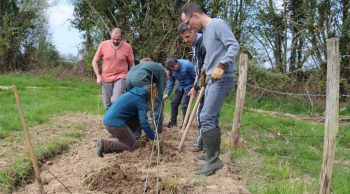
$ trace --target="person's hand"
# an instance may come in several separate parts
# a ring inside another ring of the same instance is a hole
[[[99,75],[96,79],[96,84],[98,85],[102,85],[101,77]]]
[[[218,80],[222,79],[223,73],[224,75],[224,70],[222,68],[216,67],[211,75],[211,78],[214,80]]]
[[[193,97],[197,96],[197,92],[198,94],[197,89],[196,91],[193,87],[188,93],[189,96]]]
[[[168,95],[166,94],[163,95],[163,100],[165,101],[168,97]]]

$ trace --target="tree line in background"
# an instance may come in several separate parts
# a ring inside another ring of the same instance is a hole
[[[271,67],[274,72],[282,73],[316,68],[324,75],[326,71],[326,39],[339,36],[340,42],[342,77],[349,80],[350,72],[350,2],[346,0],[262,0],[198,0],[192,1],[201,5],[205,12],[214,17],[223,18],[231,24],[234,33],[241,46],[243,52],[248,52],[251,56],[255,56],[258,64]],[[94,1],[90,0],[74,0],[75,12],[73,25],[85,34],[84,50],[87,57],[87,65],[91,60],[94,50],[100,41],[108,38],[108,30],[112,27],[118,26],[124,29],[126,39],[132,44],[137,58],[148,56],[160,62],[164,62],[167,57],[188,57],[184,45],[176,31],[177,26],[179,23],[180,7],[188,1],[180,0],[174,0],[170,1],[158,0],[151,1],[143,0],[118,1],[110,0]],[[300,72],[297,77],[303,77]]]
[[[350,81],[350,2],[345,0],[201,0],[191,1],[200,4],[206,13],[213,17],[221,17],[231,24],[234,33],[241,46],[241,51],[245,52],[254,57],[257,64],[261,66],[270,67],[273,72],[284,73],[304,69],[297,74],[296,78],[301,78],[307,74],[308,69],[316,69],[324,76],[326,71],[326,39],[336,37],[340,38],[341,66],[342,79]],[[83,56],[87,68],[91,68],[91,60],[98,45],[102,40],[109,39],[109,30],[114,27],[119,27],[123,29],[125,39],[132,44],[137,59],[147,56],[163,63],[167,57],[185,57],[189,59],[188,52],[176,30],[180,20],[180,7],[188,1],[182,0],[132,0],[126,1],[104,0],[95,1],[89,0],[72,0],[74,7],[74,17],[71,22],[73,26],[83,33],[84,42],[80,52]],[[43,64],[47,63],[54,64],[59,57],[58,53],[50,41],[44,11],[49,4],[44,0],[29,0],[25,1],[3,0],[0,4],[0,71],[26,70],[32,64],[39,63]]]
[[[1,0],[0,3],[0,72],[5,72],[22,70],[28,70],[43,65],[55,66],[58,62],[59,58],[59,54],[50,39],[45,12],[48,6],[47,0],[27,0],[23,1],[9,0]]]

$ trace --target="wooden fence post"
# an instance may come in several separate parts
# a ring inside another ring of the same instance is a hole
[[[337,38],[327,39],[327,81],[326,104],[325,127],[323,157],[323,161],[320,176],[318,190],[318,194],[326,194],[330,193],[330,190],[333,173],[333,168],[336,150],[336,138],[339,126],[339,87],[340,67],[339,42]]]
[[[39,186],[40,192],[41,194],[45,194],[41,179],[40,174],[40,170],[38,165],[38,161],[36,155],[34,154],[33,147],[31,141],[30,135],[28,130],[25,118],[20,99],[17,88],[16,86],[13,86],[13,89],[15,96],[19,112],[23,128],[25,135],[27,147],[29,153],[32,161],[33,169],[34,167],[35,176]]]
[[[245,97],[247,80],[248,62],[248,55],[246,54],[242,54],[240,55],[239,66],[239,77],[236,95],[236,103],[234,115],[233,120],[231,136],[230,141],[230,145],[231,149],[236,147],[239,140],[239,138],[240,124],[243,111]]]

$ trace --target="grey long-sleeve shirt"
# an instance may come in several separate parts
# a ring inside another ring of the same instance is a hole
[[[209,25],[204,29],[203,38],[203,42],[206,49],[206,55],[204,64],[205,70],[207,75],[210,75],[218,65],[220,63],[225,64],[226,66],[224,76],[231,77],[235,77],[235,61],[238,54],[240,48],[238,43],[232,32],[230,25],[223,20],[218,18],[213,18]]]

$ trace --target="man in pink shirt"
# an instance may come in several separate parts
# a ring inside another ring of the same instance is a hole
[[[102,94],[103,104],[107,110],[111,105],[120,95],[124,93],[126,88],[126,84],[125,80],[129,69],[134,66],[134,58],[133,51],[131,45],[126,42],[122,40],[122,32],[120,28],[113,28],[110,34],[112,39],[101,42],[99,46],[93,59],[92,64],[96,77],[96,81],[98,85],[102,85]],[[98,65],[100,59],[102,59],[102,72],[100,75],[99,68],[99,63]]]

